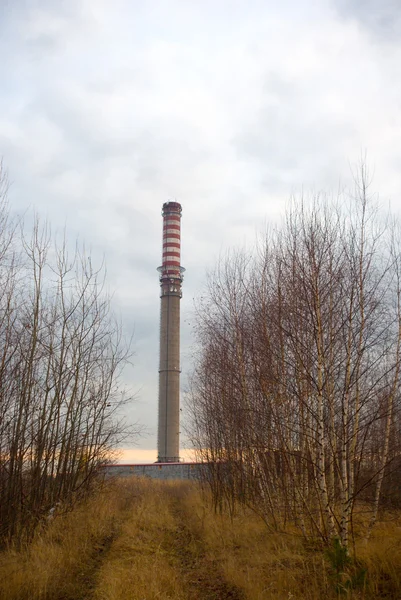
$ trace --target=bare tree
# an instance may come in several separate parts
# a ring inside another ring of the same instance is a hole
[[[112,314],[109,297],[104,290],[104,268],[95,269],[84,248],[77,247],[70,255],[65,238],[59,245],[53,242],[49,226],[36,219],[30,236],[21,222],[19,229],[10,221],[4,195],[0,209],[0,400],[0,540],[19,540],[30,535],[45,513],[58,502],[68,503],[78,494],[88,490],[100,464],[106,460],[115,446],[135,429],[127,427],[120,408],[130,399],[120,385],[121,370],[130,358],[129,344],[124,341],[121,326]]]
[[[370,197],[366,171],[363,167],[352,194],[333,200],[323,195],[307,200],[293,200],[281,228],[268,233],[253,256],[239,253],[228,255],[209,276],[207,293],[197,311],[199,349],[194,372],[190,402],[194,443],[203,458],[210,462],[209,476],[216,504],[244,502],[260,513],[270,528],[282,528],[292,521],[305,536],[316,535],[327,542],[337,536],[346,548],[349,541],[355,502],[362,495],[371,501],[371,530],[377,517],[383,483],[391,461],[400,452],[395,429],[399,413],[400,327],[400,251],[395,224],[381,217]]]

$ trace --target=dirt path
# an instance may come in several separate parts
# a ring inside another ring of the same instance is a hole
[[[81,570],[63,586],[63,591],[57,596],[57,600],[94,600],[98,598],[105,598],[127,600],[153,600],[157,598],[187,600],[244,600],[245,596],[242,590],[226,580],[221,566],[211,558],[204,540],[196,517],[191,513],[187,501],[186,488],[166,487],[158,500],[159,504],[153,505],[148,513],[137,512],[135,516],[128,509],[123,517],[121,513],[102,539],[94,540],[89,558],[81,564]],[[118,577],[122,585],[119,592],[108,585],[110,573],[118,572]],[[159,527],[154,516],[157,506],[164,511],[165,519]],[[141,586],[138,581],[141,576],[146,578],[146,586]],[[179,582],[174,589],[169,587],[175,581]],[[166,579],[159,575],[162,570]],[[157,572],[155,577],[155,564]]]
[[[118,534],[117,529],[113,527],[112,530],[101,539],[95,542],[89,559],[83,568],[64,590],[60,596],[57,596],[57,600],[91,600],[95,593],[97,585],[97,575],[101,567],[107,560],[108,554],[112,545]]]
[[[174,553],[177,560],[177,568],[180,569],[184,585],[188,593],[188,600],[244,600],[245,597],[241,589],[226,581],[223,573],[217,563],[208,558],[203,540],[196,530],[180,495],[170,494],[170,507],[176,523],[175,531],[171,535],[169,551]]]
[[[80,576],[80,586],[79,586],[81,593],[79,597],[75,597],[74,600],[90,600],[95,592],[97,584],[97,575],[104,562],[107,561],[107,557],[113,542],[117,535],[117,531],[113,531],[107,535],[99,542],[95,544],[92,556],[87,568]]]

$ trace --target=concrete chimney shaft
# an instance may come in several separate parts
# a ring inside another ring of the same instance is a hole
[[[166,202],[163,206],[162,214],[163,218],[163,241],[162,266],[158,268],[160,275],[160,292],[161,302],[160,325],[159,397],[158,410],[158,457],[157,462],[179,462],[179,419],[180,411],[179,407],[180,387],[180,300],[182,296],[182,282],[185,269],[180,266],[180,259],[181,237],[180,233],[181,215],[182,209],[180,204],[176,202]]]

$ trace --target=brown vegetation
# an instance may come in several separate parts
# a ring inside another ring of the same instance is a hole
[[[211,464],[209,481],[216,507],[227,507],[232,513],[238,504],[246,504],[258,513],[271,531],[286,531],[295,527],[299,534],[310,540],[319,539],[329,546],[337,540],[347,549],[352,536],[354,509],[362,499],[371,516],[365,532],[368,539],[384,501],[401,503],[399,484],[401,445],[401,405],[400,382],[401,350],[401,249],[399,227],[387,216],[382,216],[370,196],[366,171],[363,166],[353,192],[334,200],[322,194],[309,200],[294,199],[280,228],[268,231],[254,253],[237,250],[228,254],[210,275],[198,312],[197,329],[199,345],[190,398],[192,438],[201,459]]]
[[[100,488],[71,512],[57,515],[49,524],[36,531],[33,541],[23,550],[10,550],[0,555],[0,600],[11,600],[234,600],[321,600],[341,597],[370,600],[383,598],[397,600],[401,595],[401,513],[383,513],[368,545],[362,540],[367,518],[360,509],[356,512],[356,561],[343,565],[319,545],[310,544],[294,533],[269,533],[261,519],[248,509],[240,510],[232,519],[227,515],[216,514],[197,484],[149,481],[132,478],[109,483]]]
[[[104,269],[95,270],[84,247],[69,252],[66,240],[53,240],[48,224],[41,224],[36,217],[31,227],[11,218],[6,201],[7,177],[0,164],[0,545],[26,541],[41,522],[60,503],[70,503],[88,489],[99,464],[104,461],[127,430],[117,412],[126,399],[119,385],[119,373],[129,356],[122,339],[121,329],[110,310],[109,298],[104,289]]]

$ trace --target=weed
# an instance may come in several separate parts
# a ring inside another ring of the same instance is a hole
[[[362,564],[351,557],[347,548],[341,544],[341,541],[337,537],[332,540],[332,546],[325,551],[325,556],[329,563],[330,567],[329,575],[335,590],[337,594],[341,594],[346,593],[350,590],[364,587],[366,583],[367,570]]]
[[[330,600],[340,597],[369,600],[399,600],[401,593],[401,514],[393,513],[379,523],[368,544],[363,543],[364,517],[361,513],[356,533],[356,558],[348,554],[337,539],[326,551],[320,545],[306,544],[294,531],[288,530],[284,533],[269,533],[260,518],[245,510],[233,516],[215,513],[196,484],[142,480],[133,478],[104,485],[90,498],[76,506],[72,512],[58,515],[37,533],[32,543],[23,550],[10,549],[0,555],[0,600],[74,600],[90,598],[94,600],[198,600],[209,598],[242,598],[249,600]]]

